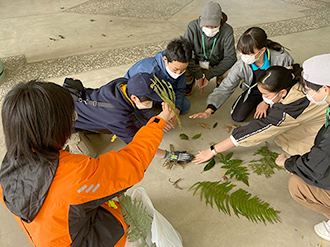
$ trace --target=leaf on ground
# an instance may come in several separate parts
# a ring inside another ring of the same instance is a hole
[[[206,129],[210,129],[209,125],[208,125],[204,123],[200,123],[201,126]]]
[[[106,37],[106,35],[104,34],[101,35],[104,37]]]
[[[62,39],[65,39],[65,37],[61,35],[57,35]]]
[[[50,40],[55,41],[57,40],[53,38],[49,38]]]
[[[215,165],[215,161],[213,157],[209,162],[204,168],[203,171],[207,171],[214,167]]]
[[[94,19],[90,19],[91,22],[97,21]]]
[[[229,128],[230,127],[233,129],[237,128],[238,126],[234,124],[229,124]]]
[[[186,134],[182,133],[180,135],[180,139],[183,140],[189,140],[189,138]]]
[[[201,133],[197,134],[196,135],[191,138],[193,139],[197,139],[201,137]]]
[[[214,122],[213,128],[216,128],[218,124],[218,122],[216,122],[215,124]]]

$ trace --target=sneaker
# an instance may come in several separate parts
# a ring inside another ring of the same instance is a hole
[[[314,226],[314,230],[318,236],[328,241],[330,241],[330,220],[326,221],[328,222],[323,221],[320,223]]]
[[[194,80],[194,82],[190,84],[186,84],[185,95],[186,96],[188,96],[192,94],[192,90],[196,82],[196,80]]]

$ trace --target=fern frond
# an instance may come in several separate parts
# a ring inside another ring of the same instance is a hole
[[[123,195],[120,200],[120,209],[124,217],[125,222],[130,226],[126,231],[127,237],[130,242],[134,242],[140,239],[143,241],[139,247],[147,247],[149,246],[146,241],[147,236],[151,230],[152,217],[147,213],[146,207],[143,206],[142,202],[137,202],[135,198],[132,202],[131,196]]]
[[[250,167],[252,171],[258,175],[265,175],[266,178],[268,178],[275,173],[274,169],[281,170],[285,170],[284,168],[277,165],[276,165],[275,161],[279,154],[275,152],[270,151],[267,146],[265,146],[261,148],[256,152],[252,155],[260,155],[263,157],[258,160],[254,160],[250,161],[249,167]]]
[[[165,103],[167,103],[174,113],[178,122],[180,129],[182,132],[182,127],[181,122],[178,115],[176,111],[175,102],[176,98],[175,97],[175,93],[173,87],[170,83],[163,80],[161,82],[154,74],[154,79],[149,79],[153,82],[152,87],[154,90]]]
[[[232,152],[225,157],[229,157],[229,159],[224,160],[226,161],[220,160],[221,163],[225,163],[226,164],[221,167],[222,168],[228,169],[225,174],[226,175],[230,175],[230,178],[235,177],[239,181],[241,181],[248,186],[249,186],[248,177],[249,173],[247,168],[243,166],[240,166],[242,162],[242,160],[236,159],[232,160],[228,160],[231,158],[232,154]]]
[[[220,181],[215,182],[205,181],[203,182],[198,182],[193,185],[188,189],[190,190],[194,189],[194,196],[199,189],[201,192],[201,201],[204,196],[206,204],[210,204],[213,209],[213,202],[218,208],[218,210],[223,212],[226,214],[231,215],[230,205],[236,217],[242,216],[246,217],[250,221],[255,223],[262,222],[266,224],[266,220],[271,223],[280,222],[278,215],[280,212],[275,210],[269,206],[269,204],[262,201],[262,200],[255,196],[251,198],[251,194],[244,190],[240,189],[230,194],[229,193],[232,188],[237,186],[229,182],[223,183]]]

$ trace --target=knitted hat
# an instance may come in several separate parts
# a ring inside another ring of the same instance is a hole
[[[200,27],[207,26],[213,26],[215,27],[220,26],[222,14],[221,7],[218,3],[212,2],[208,2],[210,3],[207,3],[202,7],[200,17],[201,21],[200,22]]]
[[[330,54],[324,54],[322,55],[315,56],[311,58],[310,58],[303,63],[303,78],[307,81],[313,83],[313,84],[330,86]]]

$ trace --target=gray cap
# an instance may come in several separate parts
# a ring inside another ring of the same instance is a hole
[[[200,17],[201,21],[200,22],[200,27],[207,26],[213,26],[215,27],[220,26],[222,14],[221,7],[218,3],[212,2],[208,2],[210,3],[207,3],[202,7]]]
[[[324,86],[322,85],[330,86],[330,54],[321,54],[323,55],[318,55],[308,59],[304,62],[302,66],[303,68],[303,78],[309,82],[313,83],[314,84]]]

